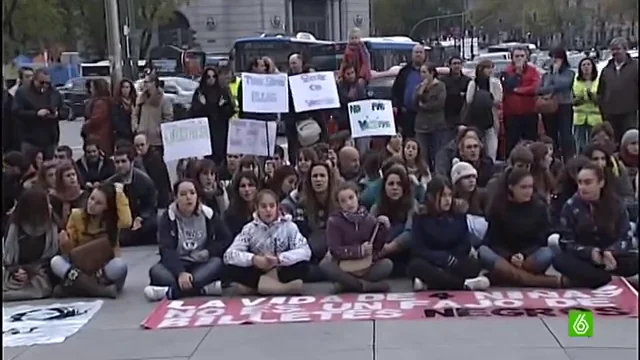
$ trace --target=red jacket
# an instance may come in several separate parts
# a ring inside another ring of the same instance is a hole
[[[501,80],[504,91],[503,104],[503,114],[505,117],[522,115],[529,115],[535,113],[535,107],[537,91],[540,83],[540,75],[536,68],[532,66],[525,66],[523,74],[517,74],[514,66],[510,63],[501,76]],[[517,82],[513,91],[508,91],[508,84],[511,82]]]

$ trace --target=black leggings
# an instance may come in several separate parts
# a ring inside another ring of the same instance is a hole
[[[596,288],[606,285],[612,280],[612,275],[616,275],[624,277],[629,277],[638,274],[638,253],[633,253],[615,254],[614,257],[617,263],[616,269],[610,272],[605,270],[603,266],[594,265],[590,260],[581,259],[571,253],[563,252],[554,256],[553,263],[554,268],[568,279],[568,282],[571,287]]]
[[[230,284],[234,282],[248,287],[252,289],[257,289],[261,276],[266,273],[264,271],[253,266],[249,267],[241,267],[229,265],[225,269],[227,280]],[[309,265],[308,262],[300,262],[287,267],[279,267],[277,271],[279,282],[286,283],[296,280],[305,278],[307,274]]]
[[[469,257],[465,258],[460,258],[456,264],[447,268],[440,268],[421,258],[412,258],[407,267],[407,272],[411,278],[418,278],[427,286],[429,290],[463,290],[465,280],[471,278],[477,277],[482,268],[479,261],[474,258]]]

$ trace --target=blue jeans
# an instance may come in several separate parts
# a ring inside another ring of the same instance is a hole
[[[432,173],[435,173],[435,159],[437,154],[439,150],[447,144],[447,140],[449,136],[449,131],[446,129],[425,133],[416,133],[416,139],[420,147],[423,158],[427,163]]]
[[[544,273],[550,267],[555,254],[555,252],[549,247],[541,247],[529,254],[526,258],[527,259],[533,258],[532,261],[533,264],[531,270],[536,273]],[[510,262],[510,259],[506,259],[488,246],[482,245],[478,251],[478,257],[486,268],[490,270],[493,269],[494,265],[498,260],[503,259]]]
[[[566,161],[574,156],[576,152],[576,147],[572,133],[573,121],[573,108],[572,104],[560,104],[556,112],[552,114],[547,114],[543,116],[543,121],[546,134],[554,140],[554,149],[556,155],[561,154],[564,160]]]
[[[107,263],[103,268],[103,273],[104,277],[114,283],[119,291],[122,289],[124,285],[128,271],[127,265],[122,258],[116,257],[107,262]],[[72,266],[69,260],[60,255],[56,255],[51,259],[50,264],[51,269],[54,275],[60,279],[64,280]],[[92,275],[91,273],[86,275]]]

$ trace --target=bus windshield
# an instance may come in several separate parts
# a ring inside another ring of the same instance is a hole
[[[284,37],[280,35],[274,36],[265,36],[240,39],[235,42],[232,52],[234,59],[235,70],[239,72],[248,70],[253,59],[263,57],[270,57],[280,71],[286,71],[288,67],[288,59],[291,54],[295,53],[299,53],[307,60],[311,48],[323,44],[332,44],[329,42],[316,40],[311,36],[301,36],[299,34],[295,37]]]

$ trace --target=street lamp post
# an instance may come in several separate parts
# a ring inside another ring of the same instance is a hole
[[[438,21],[442,19],[453,18],[463,16],[467,14],[466,12],[462,12],[460,13],[450,14],[427,17],[420,20],[413,26],[409,34],[409,37],[413,38],[413,34],[417,29],[419,26],[427,22],[436,20],[437,21]]]

